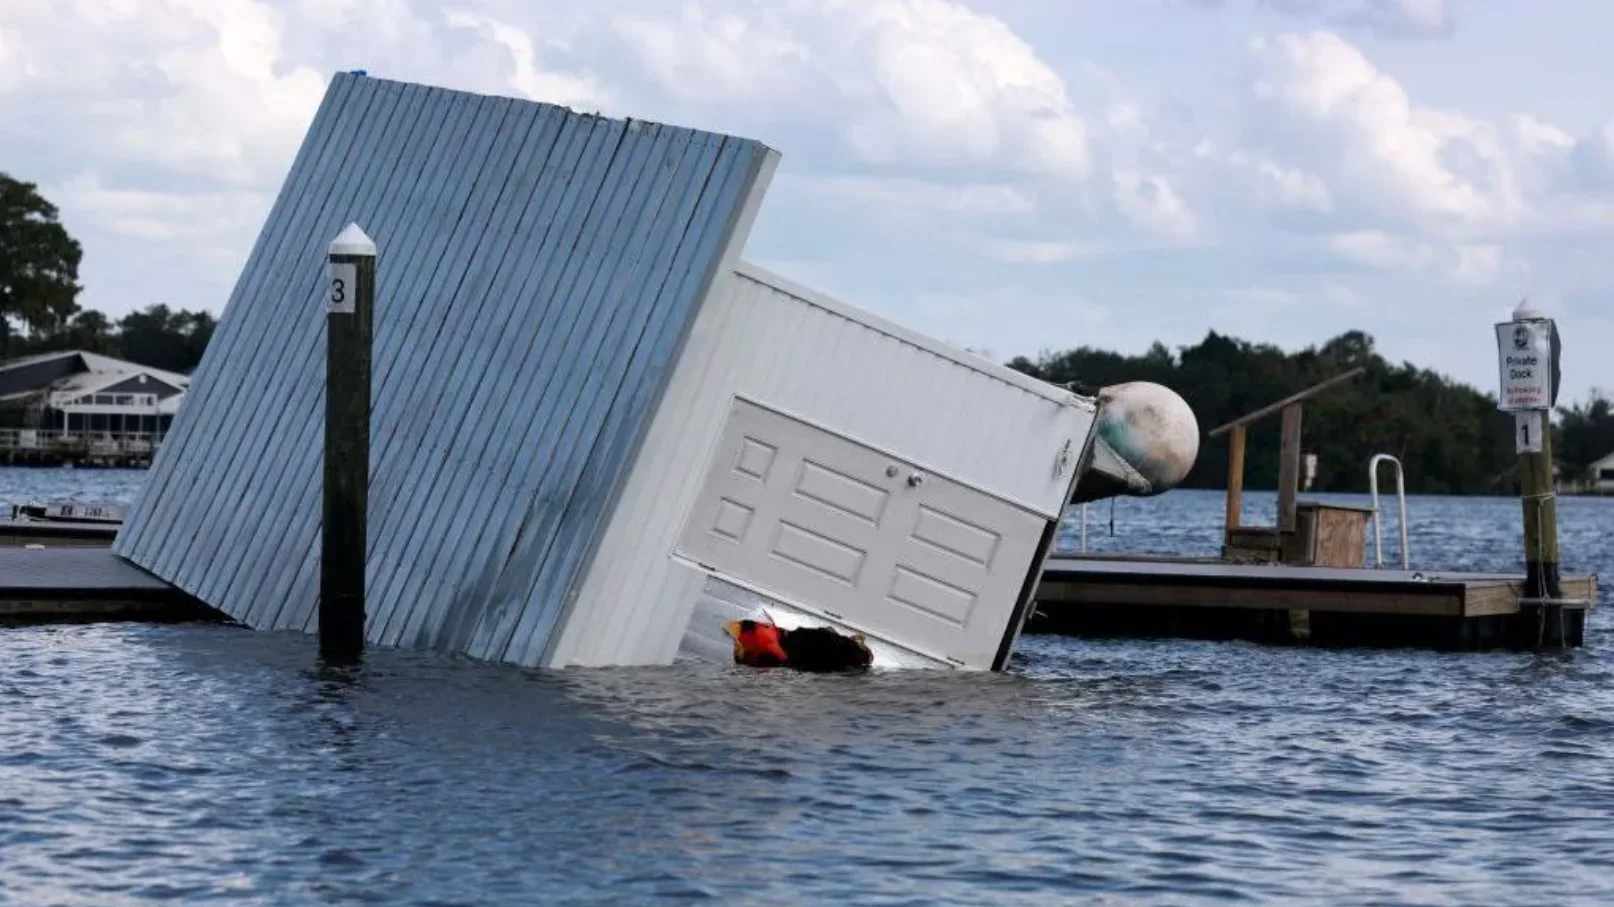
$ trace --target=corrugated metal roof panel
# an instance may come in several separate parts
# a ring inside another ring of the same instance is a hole
[[[639,457],[646,464],[632,472],[578,596],[577,615],[555,639],[550,665],[663,664],[673,659],[707,579],[668,556],[696,496],[732,397],[739,393],[825,423],[874,445],[928,464],[933,473],[957,478],[1054,521],[1063,513],[1072,475],[1053,468],[1068,442],[1072,470],[1092,429],[1096,405],[1091,401],[884,320],[746,263],[738,265],[736,277],[702,312]]]
[[[66,350],[32,354],[10,359],[0,360],[0,372],[16,368],[20,368],[57,359],[84,355],[82,351],[76,350]]]
[[[775,153],[753,141],[664,125],[577,114],[554,106],[344,74],[334,78],[238,282],[188,396],[114,550],[253,627],[312,629],[317,611],[324,374],[325,245],[350,221],[359,223],[379,245],[373,377],[368,630],[372,642],[435,646],[501,660],[541,651],[593,545],[699,306],[742,242]]]
[[[127,375],[139,372],[144,372],[180,387],[186,387],[190,379],[186,375],[91,352],[80,352],[79,354],[90,373],[102,373],[110,375]]]

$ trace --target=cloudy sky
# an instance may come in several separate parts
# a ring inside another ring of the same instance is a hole
[[[83,303],[115,314],[153,302],[219,312],[332,72],[348,69],[746,135],[768,142],[784,155],[746,256],[807,284],[998,359],[1087,344],[1127,351],[1197,342],[1209,328],[1294,349],[1357,327],[1374,335],[1383,353],[1495,389],[1494,323],[1527,294],[1558,319],[1566,339],[1565,395],[1576,400],[1590,387],[1614,388],[1614,95],[1614,58],[1606,53],[1614,5],[1604,0],[531,0],[7,0],[0,15],[0,170],[41,185],[85,247]]]

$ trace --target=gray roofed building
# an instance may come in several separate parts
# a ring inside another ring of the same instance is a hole
[[[160,435],[167,430],[189,387],[189,376],[82,350],[71,350],[26,356],[0,362],[0,405],[23,408],[28,426],[69,433],[132,433]]]

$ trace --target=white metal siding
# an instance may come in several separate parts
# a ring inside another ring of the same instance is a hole
[[[930,464],[940,474],[977,487],[1055,521],[1063,511],[1071,476],[1092,426],[1093,407],[1087,401],[999,365],[969,355],[802,288],[747,263],[739,267],[725,294],[712,298],[701,313],[581,589],[576,607],[547,664],[663,664],[673,659],[706,577],[670,558],[671,552],[710,462],[733,394],[743,394],[836,428],[895,455]],[[1063,473],[1055,472],[1061,452],[1069,452]]]

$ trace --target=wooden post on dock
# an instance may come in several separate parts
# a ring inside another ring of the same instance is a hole
[[[1293,489],[1298,485],[1300,472],[1300,452],[1301,402],[1325,390],[1353,379],[1365,373],[1365,368],[1358,366],[1216,428],[1206,434],[1212,438],[1229,434],[1229,471],[1225,507],[1224,537],[1228,542],[1241,527],[1242,498],[1248,425],[1276,412],[1282,412],[1283,429],[1280,468],[1280,498],[1278,520],[1280,531],[1294,531],[1296,518],[1296,496]]]
[[[326,392],[322,541],[320,574],[319,633],[321,653],[329,658],[343,660],[357,658],[364,648],[369,435],[372,323],[376,266],[376,245],[355,222],[342,231],[330,245],[328,258]]]
[[[1280,531],[1286,533],[1294,531],[1296,527],[1297,501],[1300,476],[1302,405],[1297,402],[1286,405],[1281,412],[1281,426],[1277,524]]]
[[[1550,431],[1541,427],[1545,420],[1538,417],[1524,421],[1524,430],[1538,435],[1539,440],[1534,449],[1520,454],[1526,572],[1525,594],[1540,599],[1558,599],[1562,597],[1559,573],[1559,554],[1554,485],[1552,477],[1552,442]]]
[[[1526,575],[1520,611],[1535,610],[1544,633],[1556,629],[1557,620],[1546,620],[1562,608],[1564,595],[1561,589],[1551,435],[1550,410],[1556,401],[1559,379],[1558,339],[1555,324],[1525,300],[1512,313],[1512,321],[1496,324],[1501,390],[1498,408],[1514,413],[1516,449],[1519,455]]]
[[[1232,427],[1229,442],[1229,472],[1226,499],[1225,530],[1229,531],[1239,529],[1241,524],[1242,493],[1245,464],[1245,453],[1247,438],[1247,426],[1240,424]]]

